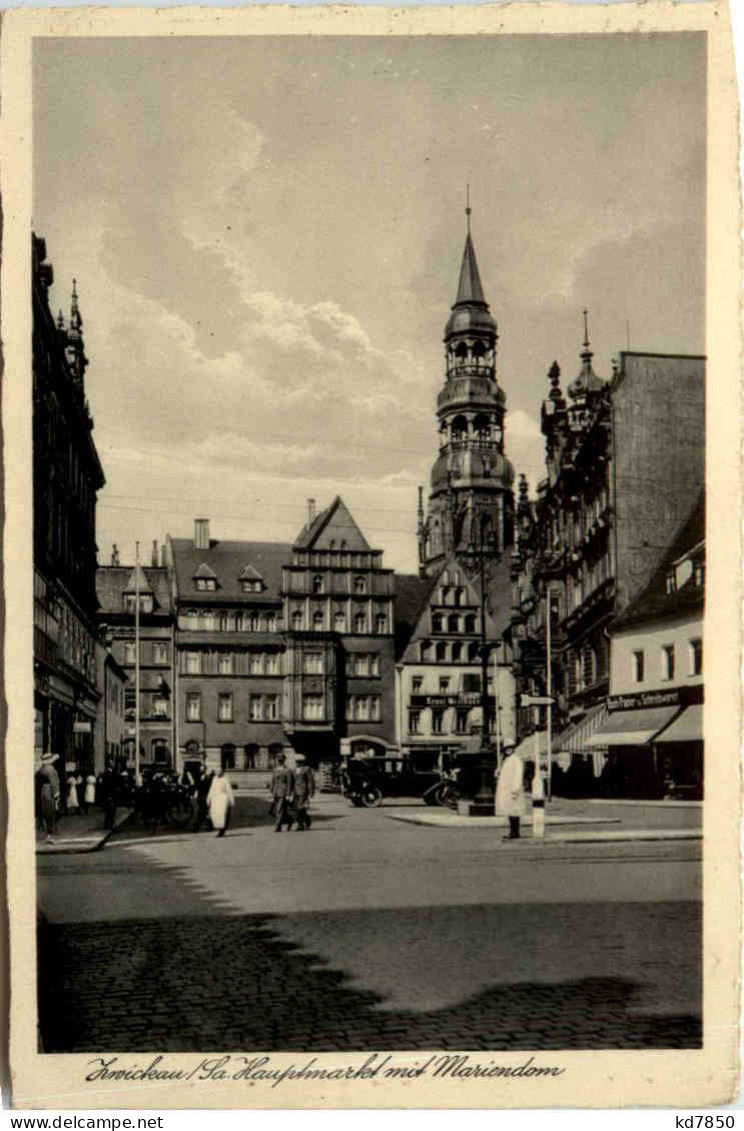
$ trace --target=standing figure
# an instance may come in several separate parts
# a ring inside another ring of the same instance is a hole
[[[42,755],[40,766],[37,771],[37,776],[39,784],[39,796],[40,812],[42,827],[46,834],[46,840],[51,841],[56,831],[57,809],[61,794],[60,779],[53,765],[58,759],[58,755],[51,753],[46,753]]]
[[[231,810],[234,804],[234,796],[231,784],[225,774],[225,770],[221,769],[216,777],[212,780],[207,799],[210,819],[213,826],[217,831],[217,837],[223,837],[229,824]]]
[[[205,768],[202,767],[197,777],[196,790],[196,811],[194,831],[198,833],[206,823],[208,818],[208,798],[213,781],[215,776],[213,771],[206,772]]]
[[[510,840],[520,838],[520,818],[525,815],[526,807],[524,788],[524,763],[513,747],[506,747],[507,755],[502,766],[497,782],[495,800],[495,810],[497,815],[506,815],[509,819],[509,834],[503,839]]]
[[[89,807],[94,805],[96,797],[96,779],[93,773],[89,773],[85,778],[83,798],[83,812],[87,814]]]
[[[286,755],[280,752],[277,756],[277,763],[272,775],[270,786],[276,820],[275,831],[281,832],[283,824],[287,823],[287,831],[291,831],[293,820],[293,804],[295,789],[295,779],[293,771],[286,766]]]
[[[312,768],[307,764],[304,755],[296,755],[295,782],[295,809],[298,831],[303,831],[311,827],[311,817],[309,811],[310,801],[315,792],[315,778]]]
[[[74,774],[69,774],[66,780],[67,788],[67,810],[69,814],[76,813],[80,813],[80,808],[78,794],[78,777]]]

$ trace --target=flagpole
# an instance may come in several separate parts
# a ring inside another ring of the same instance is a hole
[[[552,592],[549,584],[546,588],[546,691],[548,699],[552,700],[552,663],[551,640],[551,620]],[[547,800],[551,800],[552,774],[552,701],[547,706]]]
[[[136,543],[135,582],[135,781],[137,785],[141,785],[140,764],[140,598],[139,575],[139,542]]]

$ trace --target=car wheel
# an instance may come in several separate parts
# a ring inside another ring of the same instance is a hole
[[[361,798],[364,807],[379,807],[382,802],[382,792],[376,787],[368,787],[363,792]]]

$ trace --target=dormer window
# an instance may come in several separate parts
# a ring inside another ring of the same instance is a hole
[[[202,592],[212,592],[217,590],[217,577],[213,570],[205,563],[201,563],[197,569],[193,577],[197,591]]]
[[[140,613],[152,613],[154,605],[152,594],[140,594],[139,599],[139,609]],[[126,593],[124,597],[125,608],[127,612],[134,613],[136,609],[136,594]]]
[[[248,593],[261,593],[263,589],[263,585],[260,579],[259,580],[253,579],[241,579],[241,587],[243,592]]]

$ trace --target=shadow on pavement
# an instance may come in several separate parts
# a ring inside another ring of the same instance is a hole
[[[345,1050],[446,1049],[493,1050],[696,1048],[701,1046],[700,1002],[692,1002],[690,1015],[644,1015],[638,983],[623,977],[584,978],[552,984],[498,984],[442,1010],[381,1010],[382,999],[375,993],[350,986],[345,975],[278,935],[279,916],[202,916],[55,925],[43,923],[39,931],[39,991],[41,1039],[45,1053],[99,1051]]]

